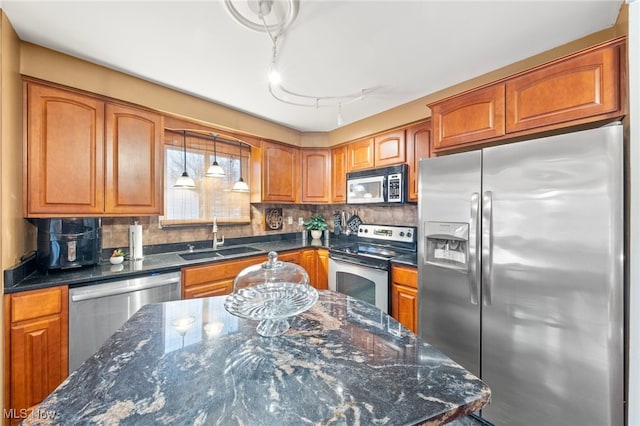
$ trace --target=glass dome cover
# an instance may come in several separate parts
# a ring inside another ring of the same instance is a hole
[[[297,315],[309,309],[318,300],[318,293],[309,283],[309,276],[303,268],[293,263],[278,261],[276,252],[270,251],[266,262],[248,267],[241,271],[234,280],[233,293],[228,296],[225,302],[225,309],[233,315],[247,319],[260,321],[256,329],[259,335],[268,337],[280,335],[286,332],[289,328],[288,317]]]

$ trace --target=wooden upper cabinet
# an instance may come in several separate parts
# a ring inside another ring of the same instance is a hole
[[[433,137],[432,153],[439,153],[477,144],[499,141],[562,128],[617,119],[623,116],[626,99],[626,38],[622,37],[589,48],[525,71],[480,88],[462,93],[428,105],[432,111]]]
[[[331,149],[331,201],[334,203],[346,203],[346,184],[347,162],[347,145]]]
[[[262,146],[262,201],[296,202],[300,199],[299,180],[300,170],[299,149],[295,147],[289,146],[263,141]]]
[[[374,137],[374,167],[380,167],[394,165],[406,162],[406,153],[405,132],[404,128]]]
[[[91,215],[101,214],[104,210],[104,102],[98,99],[52,87],[35,84],[25,84],[25,93],[26,116],[25,125],[26,144],[25,185],[25,216],[33,217],[70,214]]]
[[[116,214],[154,214],[161,215],[163,211],[163,172],[162,119],[159,115],[123,105],[106,104],[106,212]]]
[[[406,129],[407,147],[407,161],[409,169],[408,190],[408,197],[409,201],[418,201],[418,184],[419,180],[418,176],[419,160],[422,158],[426,158],[430,157],[431,134],[431,120],[425,122],[413,125]]]
[[[433,151],[437,152],[443,150],[455,148],[486,139],[499,137],[505,135],[505,84],[498,84],[476,90],[435,103],[429,105],[432,112],[433,134]]]
[[[614,44],[583,53],[533,70],[506,82],[506,131],[511,132],[527,130],[577,120],[581,120],[599,116],[603,118],[622,116],[622,103],[620,85],[621,60],[620,45]]]
[[[331,161],[329,149],[301,149],[302,163],[302,202],[309,203],[328,203],[331,199],[330,195],[331,181]]]
[[[163,174],[162,117],[158,114],[131,106],[113,103],[74,91],[28,81],[24,83],[26,116],[25,123],[26,147],[24,190],[25,194],[24,213],[26,217],[125,215],[161,215],[163,210]]]
[[[369,138],[347,144],[347,172],[371,168],[374,167],[374,138]]]

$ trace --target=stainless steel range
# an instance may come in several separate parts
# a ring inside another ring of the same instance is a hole
[[[360,225],[356,237],[349,242],[331,247],[329,253],[329,289],[340,292],[372,304],[388,314],[390,308],[389,291],[390,285],[389,272],[392,259],[399,256],[416,253],[416,227],[381,225]]]

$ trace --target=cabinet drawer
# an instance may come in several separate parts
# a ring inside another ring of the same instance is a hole
[[[62,288],[53,288],[45,290],[35,290],[17,294],[11,296],[11,321],[12,323],[61,313],[63,304],[62,300],[63,294]]]
[[[398,266],[394,265],[392,268],[392,281],[394,284],[398,284],[417,289],[418,286],[417,283],[418,276],[416,268],[402,266]]]

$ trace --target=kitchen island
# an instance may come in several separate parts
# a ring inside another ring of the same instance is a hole
[[[318,301],[310,310],[289,319],[292,328],[281,337],[263,338],[255,332],[257,322],[236,318],[224,309],[224,296],[145,305],[90,358],[37,407],[24,424],[215,424],[286,425],[317,424],[442,424],[480,409],[490,401],[490,390],[483,382],[373,306],[338,293],[321,290]]]

